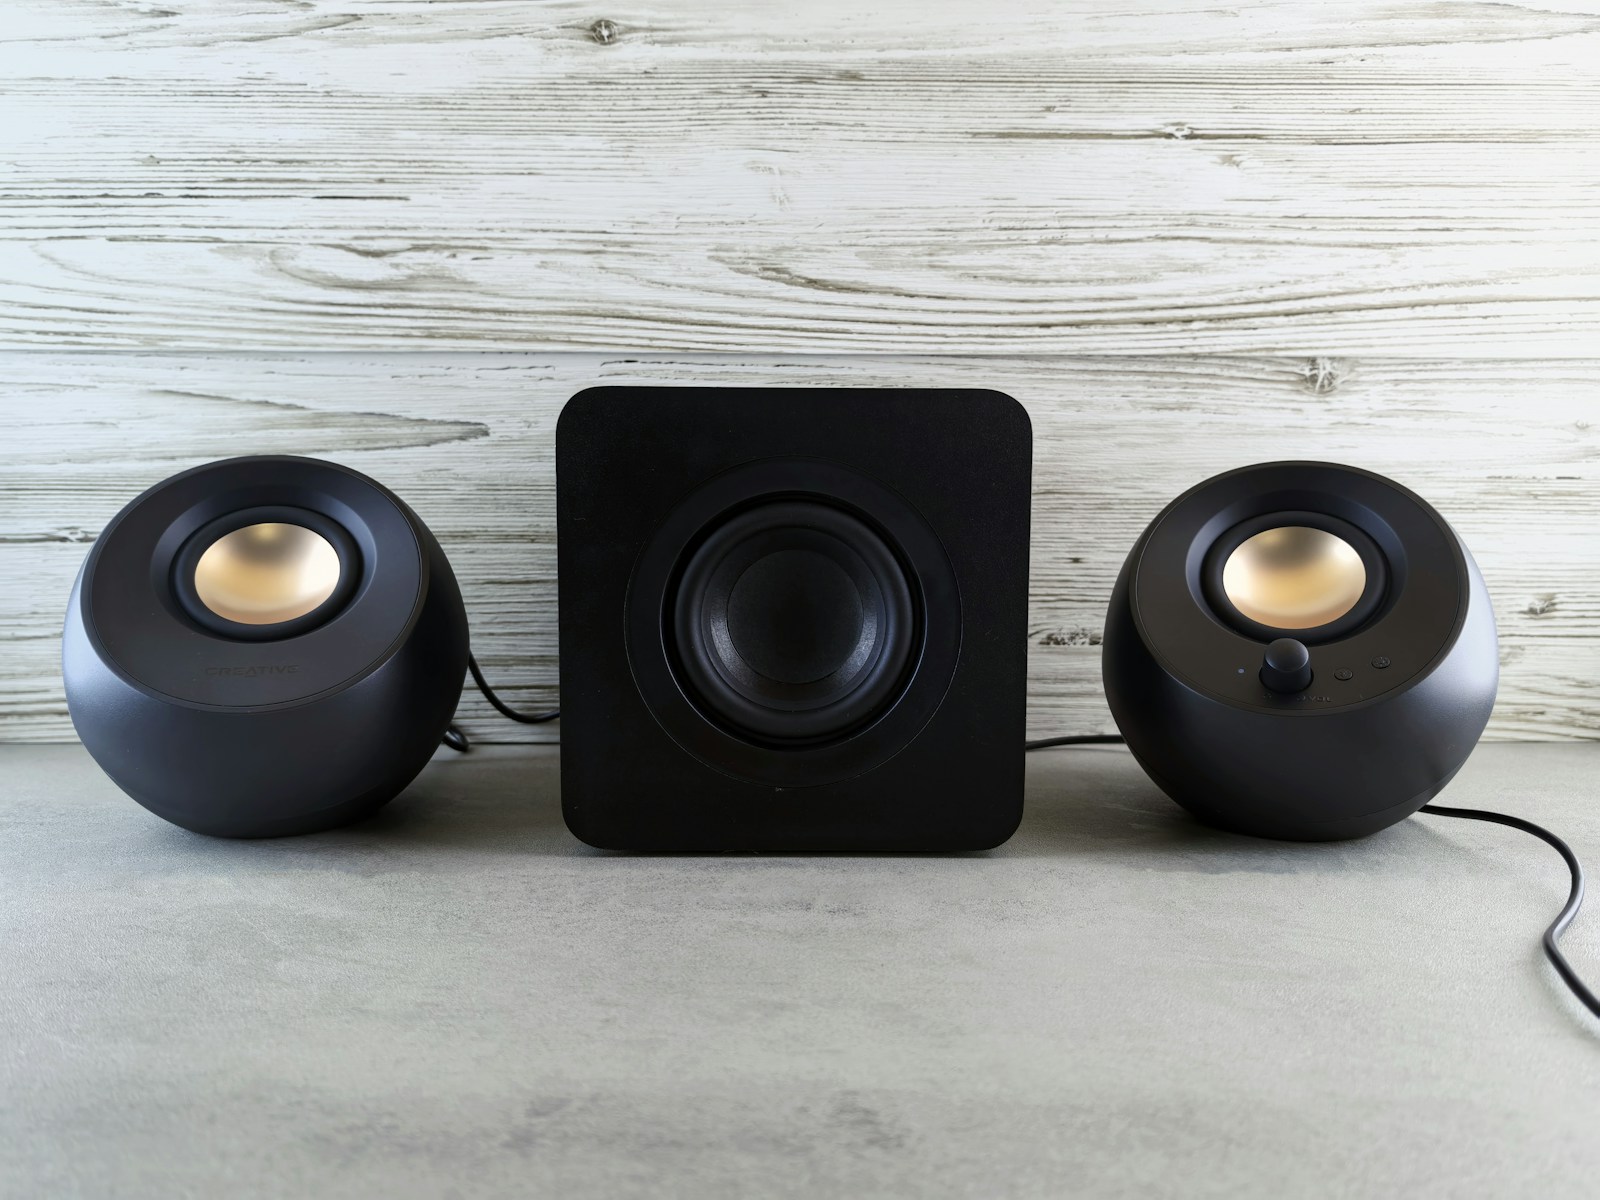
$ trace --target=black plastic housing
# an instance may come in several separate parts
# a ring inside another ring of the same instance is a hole
[[[1032,428],[1022,407],[1004,394],[982,391],[605,387],[580,392],[563,410],[557,434],[563,809],[572,833],[599,848],[659,851],[955,851],[994,847],[1016,830],[1022,806]],[[743,586],[742,575],[762,554],[823,555],[828,596],[859,588],[858,600],[792,630],[745,613],[743,635],[727,614],[781,602],[770,585],[793,566],[761,572],[762,586]],[[803,662],[820,645],[853,657],[816,679],[761,677],[760,662]]]
[[[391,492],[366,476],[335,464],[290,456],[251,456],[208,464],[167,479],[131,502],[110,522],[90,552],[71,593],[63,636],[63,673],[70,713],[82,743],[117,785],[157,816],[198,833],[231,837],[280,836],[329,828],[373,813],[409,785],[435,751],[459,701],[468,653],[467,621],[459,589],[443,550],[419,518]],[[174,576],[184,563],[192,571],[194,540],[226,527],[228,514],[308,512],[335,527],[345,579],[331,608],[275,629],[196,619]]]
[[[1204,821],[1236,832],[1288,840],[1331,840],[1364,836],[1411,815],[1444,787],[1473,750],[1492,710],[1498,679],[1497,636],[1489,598],[1472,556],[1442,517],[1412,492],[1374,473],[1328,463],[1282,462],[1242,468],[1205,481],[1163,509],[1135,544],[1119,575],[1108,611],[1102,654],[1103,681],[1113,716],[1137,760],[1168,795]],[[1235,613],[1218,611],[1206,566],[1216,560],[1213,548],[1240,528],[1296,523],[1316,513],[1356,526],[1384,555],[1383,569],[1368,575],[1379,594],[1363,597],[1361,623],[1299,633],[1242,627]],[[1259,672],[1268,642],[1283,635],[1307,643],[1313,680],[1303,692],[1277,692],[1262,683]]]

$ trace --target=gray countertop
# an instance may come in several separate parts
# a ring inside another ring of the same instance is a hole
[[[603,854],[576,843],[561,824],[555,752],[491,747],[437,759],[407,794],[371,822],[326,835],[246,844],[207,840],[165,825],[121,796],[77,747],[0,747],[0,908],[5,933],[0,998],[0,1194],[21,1196],[654,1194],[694,1196],[907,1195],[1593,1195],[1600,1190],[1600,1028],[1559,987],[1536,942],[1567,891],[1564,867],[1548,846],[1513,830],[1422,815],[1364,842],[1310,846],[1258,842],[1204,830],[1166,801],[1117,747],[1041,752],[1030,763],[1028,816],[1016,838],[994,853],[939,857],[649,857]],[[1600,870],[1600,745],[1482,746],[1442,801],[1507,809],[1550,825]],[[1600,979],[1600,911],[1582,916],[1567,942],[1579,968]]]

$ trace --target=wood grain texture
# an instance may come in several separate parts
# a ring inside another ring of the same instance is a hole
[[[1206,0],[996,0],[979,8],[949,0],[753,5],[724,0],[523,3],[409,0],[12,0],[0,31],[0,345],[212,349],[462,349],[782,352],[1403,354],[1444,357],[1587,357],[1600,343],[1600,4],[1270,0],[1219,7]]]
[[[1503,684],[1489,736],[1502,739],[1600,739],[1600,361],[1491,363],[1203,357],[974,360],[957,358],[609,357],[599,355],[113,354],[38,351],[0,354],[0,640],[0,740],[63,740],[71,736],[58,678],[58,628],[72,579],[95,533],[132,495],[180,469],[232,453],[285,452],[331,457],[383,480],[407,499],[443,541],[464,587],[480,659],[514,704],[543,708],[557,702],[553,445],[556,415],[569,395],[594,383],[1000,387],[1028,406],[1036,435],[1030,638],[1030,733],[1036,735],[1109,729],[1099,681],[1099,639],[1112,579],[1138,532],[1173,495],[1221,469],[1284,456],[1355,462],[1399,479],[1436,503],[1474,550],[1495,600],[1502,641]],[[558,731],[508,725],[469,692],[461,713],[468,731],[487,740],[548,739]]]

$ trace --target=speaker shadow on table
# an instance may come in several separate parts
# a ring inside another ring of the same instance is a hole
[[[1083,747],[1030,755],[1025,814],[1016,835],[995,850],[940,856],[978,859],[1139,855],[1146,869],[1212,872],[1297,873],[1379,866],[1419,851],[1418,840],[1435,841],[1440,835],[1413,820],[1357,842],[1293,843],[1246,837],[1209,828],[1178,807],[1155,786],[1120,747]],[[561,811],[559,756],[509,747],[479,747],[469,756],[440,755],[409,789],[376,816],[352,829],[381,836],[386,844],[440,847],[464,851],[576,857],[611,854],[580,843],[566,828]]]
[[[398,797],[371,818],[351,828],[381,836],[386,843],[501,853],[566,856],[597,853],[570,835],[561,812],[559,758],[553,751],[531,751],[526,747],[478,745],[464,756],[442,749],[419,777]]]
[[[1422,845],[1439,840],[1439,833],[1411,820],[1362,839],[1328,842],[1292,842],[1245,836],[1209,827],[1173,802],[1142,772],[1122,747],[1076,747],[1030,754],[1025,816],[1015,837],[997,852],[1028,857],[1116,856],[1136,852],[1147,869],[1218,873],[1247,872],[1276,874],[1380,868],[1398,858],[1413,858]]]

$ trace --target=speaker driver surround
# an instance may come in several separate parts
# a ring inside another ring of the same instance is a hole
[[[780,743],[838,736],[875,715],[900,687],[913,650],[915,614],[912,590],[896,555],[865,522],[837,507],[814,500],[780,500],[755,505],[717,525],[689,554],[671,602],[678,666],[704,708],[738,729]]]
[[[237,641],[265,641],[300,635],[336,616],[356,594],[363,575],[363,558],[350,528],[326,514],[298,505],[267,505],[244,508],[212,519],[186,537],[173,558],[170,591],[187,618],[209,632]]]
[[[1279,508],[1269,503],[1227,528],[1206,548],[1204,537],[1197,540],[1195,549],[1204,549],[1197,580],[1200,593],[1218,619],[1247,636],[1267,640],[1290,635],[1309,644],[1345,637],[1375,617],[1391,597],[1391,583],[1399,578],[1404,555],[1390,528],[1373,514],[1350,511],[1340,517],[1319,502],[1318,508]],[[1396,567],[1380,544],[1379,538],[1390,543]],[[1363,521],[1373,525],[1374,533],[1362,528]]]

